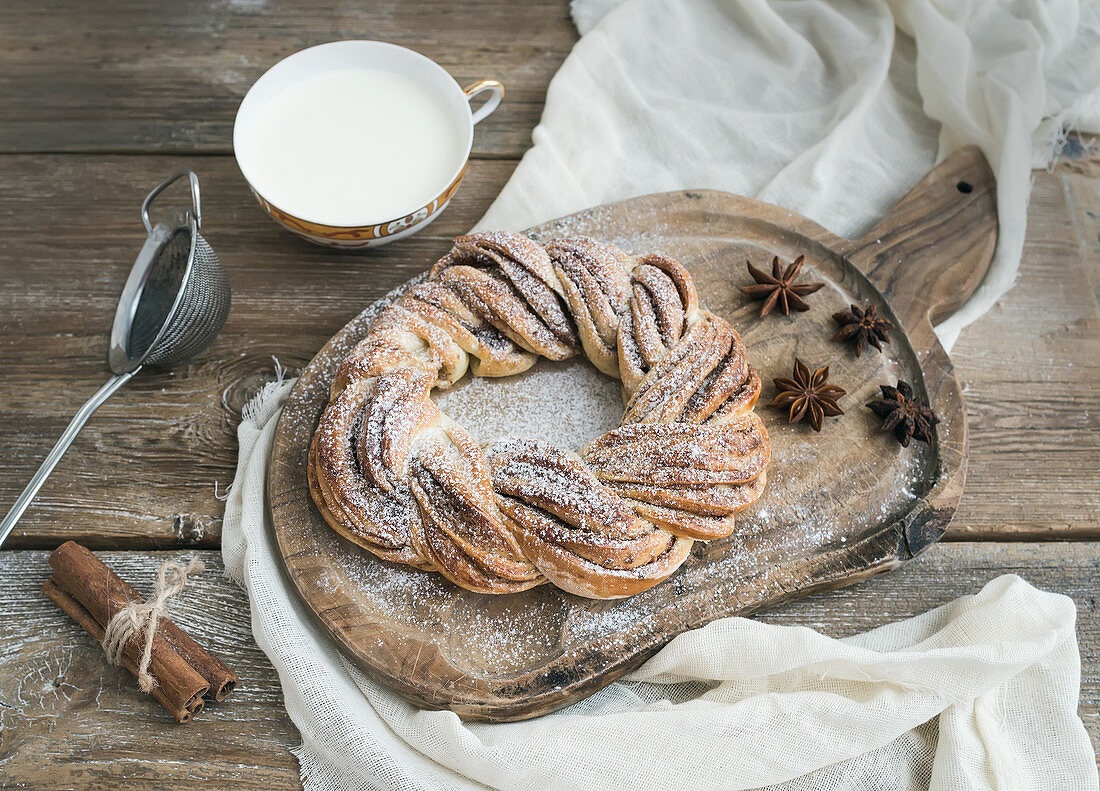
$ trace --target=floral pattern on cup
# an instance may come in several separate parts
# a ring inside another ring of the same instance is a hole
[[[310,242],[324,246],[337,247],[363,247],[374,246],[390,241],[396,236],[403,235],[433,220],[446,205],[457,190],[465,173],[465,166],[455,180],[433,201],[405,217],[386,223],[357,227],[329,226],[300,219],[274,206],[253,189],[252,193],[265,211],[283,227]]]

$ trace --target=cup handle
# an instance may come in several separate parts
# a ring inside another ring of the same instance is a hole
[[[463,90],[469,102],[480,94],[488,92],[490,95],[482,105],[472,112],[472,123],[476,124],[495,111],[501,102],[505,93],[503,84],[497,80],[487,79],[473,83]]]

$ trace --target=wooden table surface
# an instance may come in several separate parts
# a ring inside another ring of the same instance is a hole
[[[276,366],[299,367],[350,317],[397,284],[427,267],[486,210],[529,144],[550,79],[576,39],[565,0],[406,3],[287,0],[182,0],[175,3],[8,0],[0,32],[0,432],[0,513],[14,500],[77,407],[107,376],[104,357],[117,294],[145,236],[136,211],[147,190],[175,168],[192,167],[203,179],[205,234],[227,266],[234,294],[233,312],[215,345],[186,365],[138,378],[99,410],[65,457],[0,554],[0,788],[154,788],[169,782],[207,781],[207,788],[297,788],[296,731],[283,710],[276,674],[250,636],[247,597],[220,574],[221,505],[216,493],[233,479],[239,409]],[[1100,545],[1100,152],[1073,138],[1055,169],[1035,173],[1019,284],[998,306],[963,333],[952,354],[969,408],[972,450],[966,492],[947,539],[902,571],[855,587],[812,597],[761,617],[771,622],[808,625],[839,637],[912,615],[974,590],[1001,573],[1013,573],[1076,600],[1082,661],[1081,713],[1095,741],[1100,738],[1100,633],[1096,594]],[[306,46],[343,38],[379,38],[412,47],[439,61],[463,84],[488,76],[504,81],[509,95],[497,113],[478,126],[467,178],[448,211],[423,233],[378,251],[350,254],[316,248],[276,229],[253,201],[231,155],[231,125],[237,104],[250,84],[277,59]],[[210,568],[178,606],[178,622],[239,670],[241,690],[180,728],[120,670],[105,665],[95,644],[40,595],[48,550],[70,537],[96,548],[125,577],[142,585],[164,558],[200,555]]]

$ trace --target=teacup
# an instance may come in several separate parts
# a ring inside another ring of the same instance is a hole
[[[327,246],[360,248],[384,244],[419,231],[439,215],[459,186],[470,154],[474,125],[497,109],[505,90],[497,80],[482,80],[462,89],[444,68],[413,50],[384,42],[348,40],[319,45],[291,55],[271,67],[248,91],[236,114],[233,143],[238,165],[261,206],[283,227],[312,242]],[[488,98],[475,111],[471,100],[486,93]]]

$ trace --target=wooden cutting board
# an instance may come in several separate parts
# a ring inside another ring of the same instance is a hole
[[[812,592],[847,585],[902,565],[940,538],[956,510],[964,481],[968,440],[963,400],[949,360],[931,326],[951,313],[972,293],[988,266],[996,241],[994,179],[981,154],[973,147],[955,153],[918,184],[880,223],[858,240],[842,239],[788,210],[729,194],[705,191],[652,195],[592,209],[530,230],[537,240],[580,233],[615,243],[635,255],[659,251],[681,260],[694,275],[702,303],[737,327],[766,386],[757,408],[770,432],[773,448],[766,493],[739,521],[734,536],[697,545],[680,571],[648,592],[620,601],[588,601],[547,585],[519,594],[492,597],[460,590],[439,576],[380,561],[330,530],[309,499],[305,455],[336,367],[384,303],[375,304],[341,330],[304,370],[279,421],[267,485],[274,532],[289,574],[309,612],[356,665],[418,706],[451,709],[468,720],[505,721],[534,717],[580,700],[636,667],[673,637],[717,618],[754,612]],[[616,424],[621,410],[617,384],[582,361],[540,362],[530,372],[505,380],[466,379],[436,401],[485,444],[504,432],[545,437],[575,449]],[[833,381],[848,390],[842,418],[829,418],[820,435],[765,406],[774,394],[771,378],[789,375],[796,355],[812,367],[829,364]],[[807,313],[758,319],[759,303],[747,302],[737,288],[748,283],[746,258],[763,269],[776,254],[785,262],[805,253],[804,279],[825,281]],[[895,384],[900,377],[926,392],[941,421],[936,444],[901,447],[864,406],[882,383]],[[872,303],[900,327],[883,355],[870,348],[858,359],[850,347],[829,341],[835,330],[831,315],[853,303]]]

